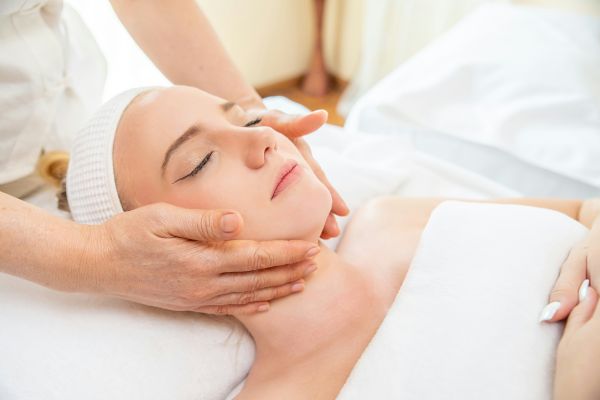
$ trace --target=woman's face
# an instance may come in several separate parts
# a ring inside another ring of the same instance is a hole
[[[122,201],[129,209],[157,202],[165,202],[186,208],[205,209],[234,209],[242,215],[245,223],[239,238],[256,240],[289,239],[317,240],[331,208],[331,197],[329,191],[316,177],[293,143],[280,133],[268,127],[258,126],[258,121],[252,121],[240,107],[191,87],[176,86],[170,88],[153,90],[138,97],[127,109],[122,117],[116,134],[114,148],[114,165],[118,191]]]

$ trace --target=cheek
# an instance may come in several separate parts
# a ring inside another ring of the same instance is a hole
[[[284,194],[286,198],[280,198],[281,201],[271,203],[267,211],[254,214],[253,219],[260,214],[262,219],[256,221],[256,226],[248,226],[253,228],[251,233],[257,232],[258,236],[250,238],[263,240],[284,239],[290,240],[294,239],[313,240],[319,237],[327,217],[331,209],[332,199],[328,189],[313,175],[304,178],[293,191]]]
[[[240,213],[244,220],[244,228],[238,237],[242,239],[255,238],[258,234],[261,220],[268,219],[267,211],[270,204],[267,187],[257,174],[249,173],[233,164],[223,163],[218,168],[202,176],[194,177],[188,184],[172,189],[164,201],[184,208],[207,209],[225,209],[234,210]]]
[[[258,199],[256,185],[252,185],[251,181],[240,177],[234,178],[230,177],[222,179],[215,177],[198,177],[196,182],[192,182],[184,188],[179,188],[173,191],[167,200],[169,202],[182,207],[204,209],[232,209],[244,214],[249,210],[258,208]]]

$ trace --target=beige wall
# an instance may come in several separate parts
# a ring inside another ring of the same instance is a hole
[[[353,75],[358,67],[360,57],[363,26],[363,7],[366,6],[366,0],[327,0],[326,3],[324,34],[324,47],[327,66],[337,77],[348,81]]]
[[[215,28],[224,44],[247,79],[255,86],[263,86],[301,75],[305,72],[309,62],[313,46],[315,25],[313,0],[197,0]],[[328,68],[336,75],[344,79],[349,79],[357,66],[360,46],[362,0],[326,0],[324,40]]]
[[[313,0],[196,0],[204,10],[237,64],[250,83],[256,86],[263,86],[302,75],[309,64],[314,38],[314,15]],[[168,83],[131,39],[114,14],[108,1],[65,0],[80,12],[99,43],[108,61],[108,78],[105,93],[105,99],[132,86],[159,85]],[[386,66],[386,60],[393,60],[392,67],[427,44],[441,28],[447,29],[449,20],[462,16],[468,5],[483,2],[483,0],[394,0],[391,12],[397,19],[388,28],[388,34],[396,38],[390,42],[396,46],[385,50],[383,59],[369,55],[364,61],[376,63],[379,67]],[[349,80],[357,71],[361,52],[364,8],[368,6],[367,0],[326,0],[324,44],[327,65],[331,72],[342,79]],[[600,0],[514,0],[523,3],[558,5],[600,14]],[[363,49],[368,54],[379,44],[372,43]],[[375,21],[379,30],[384,29],[384,22]],[[372,0],[371,7],[379,4]]]
[[[600,15],[600,0],[513,0],[514,3],[520,4],[537,5],[562,8],[591,15]]]
[[[315,29],[314,6],[312,0],[197,0],[215,28],[225,46],[248,81],[255,86],[263,86],[302,75],[308,66],[312,52]],[[137,46],[117,19],[108,1],[93,1],[67,0],[81,15],[96,38],[108,61],[109,73],[105,94],[105,99],[131,86],[159,85],[168,83]],[[345,79],[349,79],[357,65],[360,42],[361,8],[364,0],[326,0],[325,39],[326,61],[332,72]]]
[[[312,0],[197,0],[215,28],[228,51],[247,79],[255,86],[261,86],[300,75],[307,69],[312,45],[314,20],[313,15]]]

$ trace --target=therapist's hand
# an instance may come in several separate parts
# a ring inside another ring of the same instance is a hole
[[[333,187],[327,178],[320,166],[313,157],[309,146],[302,137],[313,132],[322,126],[327,120],[328,116],[326,110],[316,110],[304,115],[290,115],[277,110],[269,110],[260,109],[256,110],[249,110],[249,114],[253,114],[261,118],[261,125],[268,126],[280,132],[285,135],[294,142],[303,156],[311,167],[314,173],[329,190],[332,197],[332,209],[328,217],[321,235],[322,239],[328,239],[340,235],[340,231],[334,215],[343,216],[349,214],[349,209],[341,197]]]
[[[558,346],[555,382],[554,387],[554,400],[593,400],[600,399],[600,381],[598,377],[600,373],[600,366],[598,362],[600,358],[600,308],[598,304],[598,294],[591,286],[587,291],[587,295],[572,311],[568,319],[563,336]]]
[[[600,218],[598,218],[598,208],[600,204],[596,198],[583,203],[580,215],[580,222],[589,227],[590,231],[583,241],[572,248],[567,258],[563,264],[557,281],[550,295],[548,305],[542,312],[540,319],[549,322],[554,322],[564,320],[578,303],[579,299],[579,289],[584,279],[589,279],[592,286],[600,289]]]
[[[136,302],[171,310],[200,312],[214,314],[229,314],[250,313],[268,310],[270,300],[303,290],[303,277],[312,272],[316,267],[312,259],[319,251],[317,244],[301,241],[279,241],[261,242],[233,240],[244,223],[238,213],[222,211],[188,210],[165,204],[153,204],[118,215],[102,225],[94,226],[82,226],[83,234],[88,240],[88,248],[81,263],[80,287],[83,291],[103,293]]]

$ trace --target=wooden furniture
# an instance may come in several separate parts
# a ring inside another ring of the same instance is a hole
[[[324,96],[329,92],[331,83],[329,75],[326,68],[323,51],[323,38],[322,34],[323,28],[323,20],[325,0],[314,0],[315,4],[316,20],[316,31],[314,48],[312,58],[308,72],[303,79],[301,88],[304,94],[316,97],[320,97]]]

